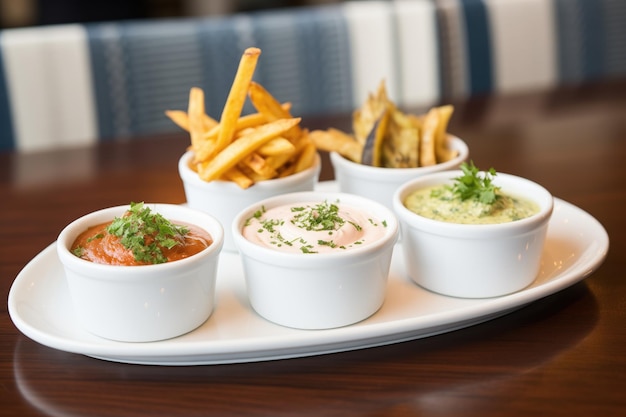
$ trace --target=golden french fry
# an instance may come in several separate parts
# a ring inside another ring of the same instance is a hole
[[[253,171],[261,178],[268,179],[275,177],[277,174],[276,170],[273,167],[266,163],[266,160],[260,155],[256,152],[253,153],[244,158],[243,159],[242,163],[247,166]]]
[[[197,148],[202,140],[204,131],[204,124],[203,119],[205,112],[204,94],[203,90],[197,87],[192,87],[190,90],[188,108],[188,116],[189,130],[192,148]]]
[[[227,171],[226,171],[222,177],[223,179],[235,182],[240,188],[245,189],[249,188],[254,182],[250,177],[245,174],[239,169],[236,167],[234,167]]]
[[[165,113],[173,122],[184,130],[189,131],[189,120],[188,115],[185,111],[179,110],[166,110]],[[217,121],[206,114],[203,115],[204,130],[207,131],[215,127],[218,123]]]
[[[249,86],[253,76],[259,56],[261,52],[259,48],[247,48],[242,56],[232,85],[221,115],[220,122],[220,130],[217,138],[216,147],[216,152],[220,151],[230,144],[234,136],[236,129],[236,123],[240,116],[247,96]]]
[[[211,181],[217,179],[234,166],[244,157],[255,151],[259,147],[276,137],[282,135],[286,131],[299,123],[301,118],[293,118],[291,119],[282,119],[257,127],[253,133],[239,138],[228,145],[210,160],[200,163],[198,171],[201,178],[206,181]]]
[[[267,120],[271,121],[284,118],[291,118],[292,116],[288,108],[287,109],[277,100],[263,87],[254,81],[250,83],[249,90],[249,96],[252,103],[259,113],[265,114]],[[299,126],[295,126],[292,130],[285,134],[286,138],[292,141],[300,137],[302,133]]]
[[[254,127],[267,122],[267,121],[264,115],[259,113],[255,113],[243,116],[242,116],[237,119],[235,123],[235,133],[248,128]],[[211,129],[206,132],[204,136],[207,139],[212,139],[217,140],[218,137],[222,129],[222,125],[219,123]]]
[[[259,113],[265,114],[268,119],[273,120],[290,117],[289,111],[284,110],[280,102],[273,97],[266,89],[256,82],[252,81],[250,84],[248,94],[253,105]]]
[[[283,137],[278,137],[273,139],[258,149],[258,153],[263,156],[269,156],[281,154],[286,154],[291,155],[296,152],[296,148],[292,142]]]
[[[188,162],[187,164],[189,168],[193,171],[197,173],[198,168],[197,167],[197,162],[192,159],[194,158],[191,158]]]
[[[255,127],[262,124],[269,122],[264,114],[258,113],[253,113],[243,116],[239,117],[236,122],[235,137],[238,135],[242,135],[242,132],[249,128]],[[204,139],[216,140],[221,130],[221,124],[215,120],[215,124],[211,128],[207,129],[204,135]],[[290,106],[287,104],[282,105],[285,109],[289,109]],[[292,118],[290,116],[285,118]]]
[[[269,165],[277,171],[281,171],[281,168],[285,166],[293,157],[293,154],[288,154],[284,154],[270,155],[265,159],[267,164]]]
[[[314,130],[309,133],[309,137],[318,149],[329,152],[334,151],[355,162],[360,163],[362,152],[362,146],[351,136],[337,129],[330,128],[327,130]]]
[[[309,168],[313,166],[316,157],[317,149],[315,145],[312,141],[307,141],[307,143],[301,151],[299,156],[294,165],[295,166],[294,173],[300,172]]]
[[[166,116],[172,120],[177,126],[181,127],[184,131],[189,131],[189,121],[188,116],[186,112],[181,110],[166,110],[165,112]]]
[[[293,174],[295,173],[295,164],[290,162],[285,164],[280,167],[280,171],[278,175],[279,178],[283,178]]]
[[[194,158],[193,158],[195,162],[201,162],[207,159],[215,153],[216,145],[216,138],[209,139],[205,138],[205,139],[198,141],[194,149]]]
[[[219,122],[208,115],[207,114],[203,114],[203,118],[204,130],[207,131],[218,125]]]

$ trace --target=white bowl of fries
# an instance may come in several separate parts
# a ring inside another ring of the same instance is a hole
[[[188,111],[174,110],[166,111],[166,115],[179,126],[190,133],[191,147],[179,160],[178,169],[183,182],[188,206],[212,214],[221,222],[225,229],[224,250],[236,251],[232,238],[230,225],[236,213],[255,202],[272,196],[300,191],[312,191],[317,182],[321,168],[321,160],[315,145],[309,137],[309,131],[300,126],[301,118],[291,116],[289,103],[281,103],[259,84],[251,81],[262,50],[250,46],[243,53],[219,121],[205,114],[204,91],[196,86],[190,89]],[[247,98],[258,112],[241,114]]]
[[[463,197],[461,191],[454,191],[455,182],[465,174],[463,170],[453,170],[420,177],[407,182],[398,189],[393,198],[394,210],[401,224],[402,236],[402,246],[408,274],[414,282],[427,289],[444,295],[465,298],[479,298],[503,296],[523,289],[535,280],[541,267],[541,259],[549,221],[553,208],[553,198],[545,188],[527,179],[497,172],[490,183],[499,189],[493,192],[501,198],[488,202],[483,201],[485,186],[473,181],[464,183],[479,191],[470,193]],[[432,187],[447,187],[445,193]],[[476,177],[487,174],[479,172]]]
[[[312,131],[310,136],[318,149],[329,152],[334,172],[340,191],[364,196],[392,208],[392,198],[395,191],[401,184],[416,177],[440,171],[458,168],[468,157],[469,153],[468,147],[464,141],[453,135],[447,133],[447,126],[454,110],[452,105],[433,107],[426,113],[422,115],[402,113],[387,96],[384,82],[382,82],[375,94],[371,94],[361,107],[353,113],[352,132],[346,133],[334,128]]]
[[[241,255],[249,301],[256,312],[267,320],[288,327],[304,329],[327,329],[349,325],[365,319],[375,313],[384,302],[392,252],[398,237],[399,227],[395,214],[383,205],[356,195],[315,191],[287,194],[259,201],[239,213],[232,224],[232,233]]]
[[[340,191],[360,195],[371,199],[392,208],[393,193],[404,183],[414,178],[433,173],[457,168],[469,157],[469,149],[465,142],[455,136],[449,135],[449,148],[457,155],[449,160],[432,165],[413,168],[390,168],[370,166],[354,162],[336,152],[331,152],[330,157],[337,183],[338,182]]]
[[[191,169],[189,164],[193,157],[193,151],[188,151],[179,160],[178,168],[183,183],[188,206],[210,214],[219,220],[224,228],[224,251],[237,252],[233,239],[230,226],[237,213],[250,205],[259,201],[273,196],[300,191],[312,191],[317,183],[321,167],[321,158],[316,154],[314,164],[303,171],[280,178],[258,181],[248,188],[241,188],[236,182],[225,180],[205,181],[199,177],[198,173]]]

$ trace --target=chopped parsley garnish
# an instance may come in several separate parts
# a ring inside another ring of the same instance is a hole
[[[294,207],[290,210],[295,213],[292,223],[298,227],[310,231],[331,231],[338,230],[346,222],[339,214],[339,206],[325,201],[314,206],[298,207]],[[360,225],[350,222],[357,230],[361,229]]]
[[[479,175],[479,170],[474,164],[472,160],[470,163],[463,162],[460,167],[464,175],[454,178],[455,182],[450,189],[462,200],[475,199],[484,204],[493,204],[500,196],[498,192],[500,188],[493,184],[493,179],[497,174],[494,168],[491,168],[482,175]]]
[[[313,246],[311,245],[304,245],[300,247],[302,253],[307,254],[317,253],[317,252],[312,250]]]
[[[105,236],[104,235],[103,233],[99,233],[87,239],[87,242],[90,242],[96,239],[101,239]]]
[[[244,226],[248,226],[253,218],[258,219],[262,216],[265,211],[266,211],[264,206],[262,206],[261,209],[258,210],[254,212],[251,218],[246,219]]]
[[[122,245],[132,251],[136,261],[155,264],[168,262],[163,252],[162,248],[170,249],[177,245],[182,244],[184,237],[190,230],[186,227],[173,224],[158,213],[152,213],[149,207],[145,207],[143,203],[131,203],[129,210],[121,217],[116,217],[106,229],[108,233],[119,238]]]

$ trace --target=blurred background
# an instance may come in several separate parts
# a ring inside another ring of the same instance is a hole
[[[252,11],[275,8],[294,7],[328,3],[336,3],[342,0],[88,0],[0,0],[0,23],[2,28],[9,28],[64,23],[93,22],[116,20],[194,16],[224,15],[237,12]]]
[[[626,77],[626,0],[177,0],[0,0],[0,150],[35,151],[123,138],[172,133],[181,129],[164,116],[165,109],[187,109],[190,87],[201,87],[206,93],[206,113],[219,118],[242,52],[247,46],[262,48],[263,54],[254,78],[280,101],[293,103],[292,113],[303,116],[348,113],[359,107],[383,79],[392,102],[403,108],[422,108],[474,96],[483,97],[580,85],[589,82]],[[248,102],[245,113],[253,110]]]

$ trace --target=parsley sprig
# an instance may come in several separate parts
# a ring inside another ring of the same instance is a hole
[[[182,244],[184,237],[190,230],[186,227],[173,224],[158,213],[153,213],[149,207],[145,207],[143,202],[137,203],[131,202],[129,210],[121,217],[116,217],[107,228],[108,233],[119,238],[122,245],[132,251],[136,261],[155,264],[168,262],[162,248],[170,249],[177,245]]]
[[[452,187],[452,191],[462,199],[460,200],[475,199],[484,204],[493,204],[500,196],[498,192],[500,188],[493,184],[493,179],[497,174],[493,166],[481,176],[479,170],[474,164],[472,160],[470,163],[463,162],[460,167],[464,175],[454,178],[455,182]]]

